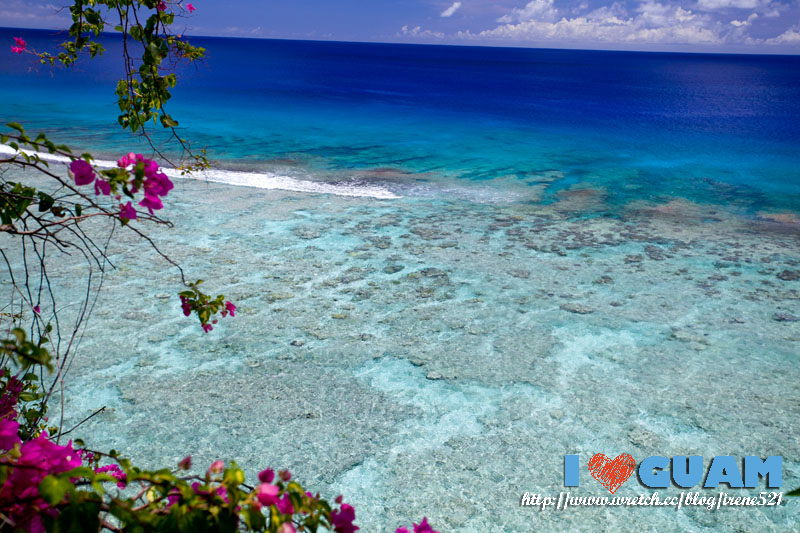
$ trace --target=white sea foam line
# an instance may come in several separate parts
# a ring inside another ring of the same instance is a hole
[[[386,189],[378,187],[334,184],[314,182],[271,173],[263,173],[220,170],[213,170],[198,172],[187,175],[176,169],[163,169],[164,173],[172,178],[194,179],[226,184],[272,190],[281,190],[306,193],[325,194],[354,197],[369,197],[379,199],[396,199],[402,197]],[[41,159],[65,164],[70,162],[69,158],[57,155],[44,153],[37,153]],[[105,168],[117,167],[114,161],[94,160],[95,166]],[[9,146],[0,144],[0,153],[12,155],[19,153]],[[36,152],[21,150],[30,156]]]

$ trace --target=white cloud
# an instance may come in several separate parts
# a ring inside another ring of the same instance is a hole
[[[500,17],[497,21],[503,23],[523,22],[536,19],[541,20],[554,20],[558,13],[553,0],[532,0],[521,9],[516,8],[509,14]]]
[[[448,18],[454,14],[462,7],[462,2],[456,1],[449,7],[440,14],[441,17]]]
[[[261,26],[256,27],[228,26],[219,31],[222,35],[234,37],[257,37],[265,35]]]
[[[2,0],[2,6],[0,6],[0,20],[3,26],[38,27],[54,28],[59,27],[67,28],[71,23],[71,19],[68,9],[48,3],[43,3],[20,0]]]
[[[436,32],[429,30],[424,30],[419,26],[411,28],[405,24],[401,29],[401,35],[403,36],[419,38],[433,38],[440,39],[444,37],[444,33],[440,32]]]
[[[738,20],[731,20],[730,24],[738,28],[742,28],[751,25],[753,21],[758,18],[758,13],[752,13],[747,19],[742,21]]]
[[[765,42],[768,44],[800,44],[800,29],[792,28],[787,30],[783,33],[775,38],[767,39]]]
[[[741,9],[754,9],[767,3],[762,0],[698,0],[696,7],[697,10],[711,11],[734,8]]]
[[[554,41],[559,42],[654,43],[718,44],[726,41],[725,26],[713,20],[710,16],[696,13],[689,9],[650,0],[640,4],[633,14],[629,14],[622,4],[616,3],[579,16],[568,18],[563,16],[559,18],[552,0],[533,0],[522,10],[515,10],[510,18],[519,22],[508,22],[493,29],[478,33],[460,32],[458,36],[464,39],[485,39],[542,42]]]

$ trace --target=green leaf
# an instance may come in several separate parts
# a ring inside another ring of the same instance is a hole
[[[100,531],[100,516],[101,506],[100,502],[89,501],[67,506],[62,510],[58,517],[56,524],[55,531],[59,533],[83,533],[87,531]]]
[[[162,124],[164,128],[172,127],[176,127],[179,125],[178,122],[173,119],[168,115],[162,115],[160,118]]]
[[[794,497],[800,497],[800,487],[797,488],[787,493],[787,496]]]
[[[55,200],[49,195],[40,191],[36,194],[39,198],[39,206],[38,208],[39,212],[44,212],[49,210],[53,205]]]
[[[75,210],[76,216],[80,217],[82,214],[82,208],[80,204],[76,204],[75,206]]]
[[[248,507],[246,513],[246,518],[249,528],[253,530],[257,531],[261,530],[266,527],[266,518],[261,511],[257,511],[251,507]]]
[[[40,393],[25,392],[21,392],[19,396],[19,399],[24,402],[30,402],[39,399],[44,395]]]
[[[93,469],[87,466],[80,466],[61,474],[71,478],[76,478],[83,477],[90,478],[95,476],[95,473]]]
[[[48,475],[43,479],[39,485],[39,491],[43,499],[52,505],[55,505],[63,501],[71,485],[69,479],[65,478],[59,478],[52,475]]]

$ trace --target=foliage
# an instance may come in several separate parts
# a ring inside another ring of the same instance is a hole
[[[155,216],[154,212],[163,208],[162,200],[174,186],[156,162],[139,154],[129,153],[118,160],[116,168],[100,169],[92,165],[94,159],[88,152],[76,157],[66,145],[56,145],[42,133],[32,140],[20,124],[8,123],[8,127],[15,131],[0,135],[0,140],[18,152],[0,163],[34,169],[56,181],[60,192],[54,196],[47,192],[14,181],[0,180],[0,230],[8,234],[52,242],[64,250],[73,245],[59,236],[63,230],[72,230],[82,222],[95,217],[110,218],[124,227],[132,220],[139,219],[165,224],[169,223]],[[211,331],[210,322],[217,323],[213,316],[220,311],[224,317],[234,306],[222,296],[212,299],[197,288],[198,283],[184,282],[188,290],[181,293],[182,308],[188,317],[187,309],[197,314],[204,331]],[[39,154],[44,151],[69,161],[70,181],[52,171],[48,162]],[[191,306],[186,306],[186,294],[191,296]],[[139,211],[133,206],[131,200],[138,201]],[[95,257],[94,251],[90,245],[87,251]],[[81,188],[92,185],[94,189],[89,191]],[[129,200],[125,204],[121,203],[123,195]],[[147,239],[141,231],[134,229],[136,233]],[[166,255],[160,255],[176,266]]]
[[[83,54],[93,58],[104,53],[105,49],[99,38],[102,32],[112,29],[123,36],[123,55],[125,77],[117,82],[116,93],[119,111],[118,122],[125,129],[146,135],[148,123],[158,124],[170,130],[174,139],[184,148],[184,153],[191,162],[183,166],[188,170],[208,167],[209,163],[202,151],[198,154],[193,153],[175,128],[180,124],[166,111],[166,105],[172,96],[171,91],[177,84],[177,77],[174,72],[167,72],[182,62],[195,62],[205,58],[205,49],[193,45],[183,36],[169,33],[177,18],[195,10],[191,3],[151,0],[73,0],[70,10],[72,24],[68,31],[69,39],[60,45],[61,51],[57,53],[28,49],[25,42],[21,48],[18,41],[16,48],[34,54],[42,65],[71,67]]]

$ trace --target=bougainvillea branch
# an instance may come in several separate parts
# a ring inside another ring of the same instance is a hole
[[[221,294],[213,298],[199,289],[203,281],[187,282],[183,269],[145,233],[146,223],[171,227],[171,223],[159,215],[174,184],[160,166],[166,164],[187,172],[208,166],[204,150],[193,154],[188,142],[179,135],[177,122],[165,109],[178,79],[172,70],[181,61],[199,61],[206,51],[169,32],[177,17],[197,10],[191,2],[148,0],[73,0],[69,10],[73,22],[59,53],[35,50],[21,37],[15,38],[10,53],[35,56],[41,65],[71,67],[83,56],[93,58],[105,52],[98,36],[109,28],[122,35],[124,76],[115,86],[121,127],[146,138],[154,152],[150,157],[137,153],[123,154],[113,168],[101,168],[88,152],[76,156],[68,146],[55,143],[42,133],[31,139],[19,123],[7,123],[9,131],[0,135],[0,143],[7,146],[0,155],[0,251],[11,288],[7,305],[0,310],[0,370],[0,530],[47,531],[260,531],[279,533],[329,531],[351,533],[357,531],[355,509],[338,497],[333,504],[306,490],[286,471],[262,470],[255,485],[246,484],[244,472],[234,463],[213,462],[203,475],[191,474],[190,456],[173,468],[142,470],[116,452],[103,453],[87,448],[79,438],[62,445],[61,439],[101,411],[103,407],[68,430],[63,430],[65,379],[98,296],[106,270],[114,267],[107,252],[118,231],[130,232],[178,270],[183,286],[178,294],[183,315],[196,315],[204,332],[211,332],[221,317],[234,317],[238,308]],[[67,256],[85,261],[83,298],[66,320],[49,276],[49,265]],[[150,140],[150,124],[165,128],[180,148],[181,161],[176,165]],[[61,421],[53,425],[46,414],[57,393],[61,403]],[[415,533],[435,533],[425,519],[413,526]]]

